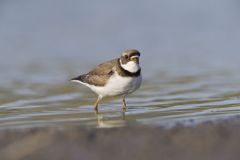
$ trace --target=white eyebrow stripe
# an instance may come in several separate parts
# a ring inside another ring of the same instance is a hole
[[[134,58],[139,58],[139,56],[132,56],[131,59]]]

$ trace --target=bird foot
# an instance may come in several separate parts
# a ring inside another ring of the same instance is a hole
[[[125,107],[123,107],[122,110],[122,112],[127,112],[127,108]]]

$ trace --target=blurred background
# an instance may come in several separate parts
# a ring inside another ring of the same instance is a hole
[[[76,107],[84,94],[69,84],[67,80],[91,69],[96,65],[104,61],[118,57],[125,49],[132,48],[138,49],[142,53],[141,62],[144,78],[144,83],[158,83],[151,86],[143,85],[144,92],[139,92],[131,103],[137,106],[147,107],[155,105],[160,106],[169,102],[171,107],[176,106],[175,102],[178,97],[185,102],[186,98],[192,97],[199,98],[219,97],[226,100],[225,94],[231,93],[235,99],[240,94],[237,90],[239,85],[240,51],[240,0],[161,0],[116,1],[104,0],[100,1],[72,0],[0,0],[0,90],[0,102],[2,108],[28,108],[28,114],[39,114],[39,106],[44,111],[53,109],[53,105],[64,101],[69,103],[59,104],[55,111],[65,107]],[[91,96],[87,95],[83,105],[90,105],[93,99],[86,99]],[[26,110],[12,115],[15,119],[17,115],[22,117]],[[235,101],[228,102],[222,101],[222,105],[236,103],[240,103]],[[170,94],[175,91],[181,94]],[[35,99],[45,97],[46,99],[37,100]],[[140,96],[146,97],[145,102]],[[57,99],[54,95],[61,95]],[[192,104],[189,108],[195,108]],[[32,108],[38,108],[37,112]]]
[[[51,72],[56,71],[52,74],[53,77],[64,76],[61,72],[64,67],[79,73],[85,70],[81,68],[104,61],[104,60],[118,57],[121,52],[128,48],[136,48],[142,52],[142,62],[143,68],[147,73],[153,69],[160,71],[177,71],[181,70],[193,72],[209,69],[239,69],[240,49],[240,4],[238,0],[184,0],[180,1],[174,0],[127,1],[118,2],[107,0],[101,1],[69,0],[24,0],[20,1],[16,0],[0,0],[0,52],[1,56],[0,60],[1,80],[8,78],[9,72],[14,72],[16,78],[23,74],[21,68],[31,66],[31,69],[44,67],[46,72]]]

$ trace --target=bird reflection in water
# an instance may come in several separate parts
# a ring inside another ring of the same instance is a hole
[[[121,116],[119,116],[113,119],[104,119],[104,115],[105,115],[109,114],[105,112],[104,113],[100,112],[95,112],[95,114],[97,118],[97,127],[100,128],[106,128],[119,127],[126,126],[127,122],[126,119],[125,112],[121,112]]]

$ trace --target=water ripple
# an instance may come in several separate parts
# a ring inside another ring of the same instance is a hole
[[[127,98],[128,110],[125,114],[121,112],[121,99],[112,99],[104,101],[100,104],[100,114],[95,115],[92,104],[94,103],[96,96],[87,89],[83,87],[78,87],[64,83],[52,85],[47,84],[40,89],[32,87],[29,83],[27,88],[17,87],[14,93],[9,88],[4,88],[0,94],[0,128],[32,127],[67,125],[82,125],[88,127],[107,127],[120,126],[132,124],[142,124],[153,125],[172,126],[179,123],[186,124],[195,124],[210,120],[216,120],[240,115],[240,96],[238,79],[230,82],[223,78],[217,81],[213,75],[209,76],[196,76],[165,77],[161,81],[150,83],[150,81],[146,81],[140,90]],[[11,98],[7,99],[4,93],[8,93]],[[41,90],[41,94],[37,94]]]

